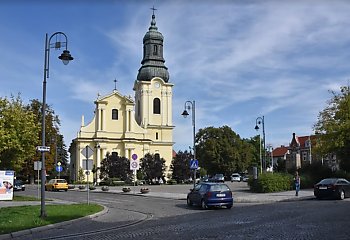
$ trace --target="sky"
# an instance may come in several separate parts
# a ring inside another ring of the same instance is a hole
[[[68,147],[77,134],[81,124],[81,116],[84,115],[86,124],[92,120],[97,94],[106,95],[114,90],[114,79],[117,79],[117,90],[123,95],[134,97],[133,85],[141,64],[143,49],[142,40],[150,25],[153,5],[155,9],[157,27],[164,37],[164,56],[170,76],[169,82],[173,83],[173,97],[174,151],[187,150],[193,145],[191,116],[185,120],[181,115],[186,101],[196,101],[195,113],[196,131],[210,126],[217,127],[228,126],[243,138],[250,138],[263,133],[254,129],[258,117],[264,117],[266,143],[276,147],[290,144],[293,132],[298,136],[311,135],[320,111],[325,108],[332,95],[329,91],[339,91],[340,86],[348,85],[350,77],[349,61],[350,57],[350,1],[297,0],[245,1],[174,0],[152,1],[121,0],[59,1],[17,0],[0,2],[0,98],[19,94],[27,105],[32,98],[42,100],[45,36],[60,31],[68,36],[68,49],[75,59],[65,67],[58,58],[62,51],[50,50],[50,75],[47,81],[47,101],[61,120],[61,131]]]

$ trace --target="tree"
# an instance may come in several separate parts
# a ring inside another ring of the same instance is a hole
[[[106,158],[105,158],[101,161],[100,174],[100,178],[103,179],[114,178],[118,178],[123,181],[129,181],[133,178],[133,174],[130,170],[130,160],[124,157],[119,157],[117,152],[113,152],[112,154],[107,153]]]
[[[185,151],[186,152],[179,151],[178,152],[175,157],[172,161],[170,168],[172,171],[172,179],[175,179],[178,183],[189,179],[191,175],[190,166],[189,162],[190,164],[191,155],[189,152]]]
[[[60,134],[59,130],[60,122],[59,118],[51,107],[47,105],[46,107],[45,120],[45,146],[50,146],[50,152],[45,153],[45,162],[47,174],[57,176],[58,173],[55,170],[55,162],[57,157],[57,161],[61,162],[62,166],[65,171],[59,175],[67,174],[68,166],[68,154],[66,145],[64,144],[64,140],[63,135]],[[35,122],[39,129],[37,133],[38,138],[36,142],[32,142],[33,146],[42,146],[42,126],[41,128],[42,120],[42,104],[38,99],[33,99],[26,107],[26,111],[32,112],[35,117]],[[19,173],[23,176],[27,176],[33,180],[35,173],[33,167],[34,161],[41,161],[41,153],[37,152],[33,157],[29,157],[26,159],[22,169]]]
[[[234,132],[229,126],[224,126],[219,128],[209,127],[200,130],[196,135],[196,142],[197,158],[198,158],[200,167],[204,167],[208,172],[208,174],[212,175],[216,173],[222,173],[226,176],[228,176],[234,172],[241,172],[248,169],[256,159],[254,157],[254,147],[247,141],[241,139],[239,135]]]
[[[154,179],[164,178],[165,166],[165,162],[164,158],[160,158],[159,154],[149,154],[149,153],[144,156],[145,157],[140,159],[140,164],[141,170],[144,176],[145,176],[145,180],[151,181]]]
[[[317,123],[313,126],[315,131],[318,136],[318,140],[316,148],[314,148],[319,154],[324,155],[331,153],[335,153],[340,160],[340,168],[346,171],[350,171],[350,91],[349,86],[345,87],[340,87],[340,94],[333,91],[331,91],[333,96],[328,102],[328,106],[322,111],[319,114]]]
[[[35,146],[34,144],[38,142],[39,127],[36,121],[35,115],[25,107],[19,95],[17,97],[11,96],[11,99],[4,98],[0,98],[0,169],[11,169],[18,172],[22,169],[26,160],[34,157],[36,153]]]

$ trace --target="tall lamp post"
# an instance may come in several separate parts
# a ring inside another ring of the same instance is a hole
[[[184,106],[184,110],[182,114],[182,115],[185,119],[189,114],[187,110],[192,110],[192,117],[193,135],[193,152],[194,160],[196,160],[196,156],[195,139],[195,102],[194,100],[192,101],[186,101]],[[193,177],[194,184],[194,188],[196,184],[196,169],[194,169],[194,179]]]
[[[46,103],[46,79],[49,78],[49,64],[50,48],[54,48],[57,50],[62,48],[60,47],[66,47],[62,54],[58,58],[62,61],[64,65],[67,65],[73,58],[70,53],[67,49],[68,42],[67,37],[63,32],[56,32],[48,38],[48,34],[46,34],[45,43],[45,51],[44,70],[43,91],[42,114],[42,146],[46,146],[45,139],[45,125]],[[45,218],[47,216],[45,206],[45,184],[46,178],[45,155],[45,151],[42,151],[42,158],[41,181],[41,215],[40,213],[41,218]],[[55,40],[57,41],[53,44],[51,44],[51,39],[56,36]],[[60,40],[63,35],[63,41]]]
[[[265,139],[265,133],[264,120],[264,116],[256,118],[256,123],[255,130],[259,131],[259,126],[257,125],[262,125],[263,131],[263,145],[264,153],[264,157],[262,157],[261,144],[261,138],[259,133],[260,143],[260,160],[261,168],[261,172],[262,174],[262,169],[266,170],[266,165],[265,150],[266,146]]]

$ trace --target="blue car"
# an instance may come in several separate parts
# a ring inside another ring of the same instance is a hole
[[[189,206],[196,205],[201,206],[202,209],[206,209],[210,207],[218,207],[225,206],[229,209],[231,209],[233,204],[233,199],[232,192],[227,185],[223,183],[201,182],[195,186],[195,188],[190,191],[187,196],[187,205]]]

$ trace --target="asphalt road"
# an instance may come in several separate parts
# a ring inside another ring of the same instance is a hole
[[[192,239],[317,239],[350,239],[350,198],[343,201],[329,200],[308,200],[289,202],[281,202],[269,204],[247,204],[235,203],[232,209],[201,210],[200,208],[186,206],[186,201],[151,197],[91,192],[89,201],[101,203],[109,208],[108,213],[93,219],[87,219],[40,232],[35,232],[31,235],[19,237],[14,239],[92,239],[96,240],[103,239],[179,239],[183,240]],[[67,192],[46,192],[47,198],[61,199],[66,201],[87,202],[87,192],[69,191]],[[18,194],[36,194],[35,189],[29,189]]]

